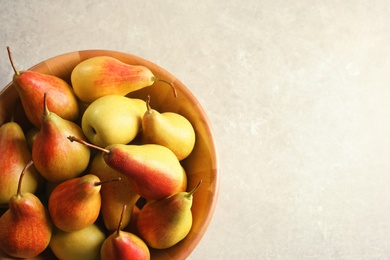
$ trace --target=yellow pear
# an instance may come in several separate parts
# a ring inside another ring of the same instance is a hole
[[[195,131],[190,121],[180,114],[172,112],[168,112],[160,113],[156,110],[150,107],[150,98],[148,95],[147,106],[147,110],[144,115],[142,121],[142,143],[158,144],[166,147],[173,151],[179,160],[185,159],[193,150],[195,143]]]
[[[155,77],[151,70],[144,66],[138,65],[131,65],[123,62],[113,57],[107,56],[97,56],[85,60],[79,63],[73,70],[71,74],[71,82],[76,95],[82,102],[91,103],[100,97],[113,94],[117,94],[123,96],[129,93],[151,85],[157,80],[170,84],[174,91],[174,94],[177,95],[172,83],[169,83]]]
[[[99,259],[100,251],[101,246],[104,241],[106,237],[105,233],[101,227],[96,224],[92,224],[80,230],[71,232],[65,232],[61,230],[56,228],[53,233],[49,246],[57,258],[61,259],[84,260],[94,260]]]
[[[85,111],[82,117],[81,127],[85,135],[90,142],[96,145],[105,147],[111,144],[126,144],[132,141],[138,134],[141,128],[142,117],[146,110],[145,101],[138,99],[117,95],[109,95],[99,98],[90,104]]]

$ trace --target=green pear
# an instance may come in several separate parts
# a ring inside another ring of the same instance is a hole
[[[191,192],[181,192],[164,199],[151,201],[147,202],[144,207],[140,210],[137,221],[137,230],[141,237],[151,248],[162,249],[168,248],[176,244],[186,237],[190,231],[193,223],[191,208],[192,207],[193,195],[200,185],[201,180],[196,187]]]
[[[68,139],[73,142],[75,141],[103,152],[103,158],[107,165],[113,169],[126,176],[135,192],[146,199],[151,200],[164,198],[178,192],[183,186],[183,182],[186,181],[185,174],[179,161],[173,152],[169,149],[163,146],[154,144],[136,145],[115,144],[102,148],[89,143],[79,138],[69,135]]]
[[[123,226],[127,226],[131,219],[132,215],[132,209],[140,196],[135,192],[127,178],[122,178],[121,181],[116,182],[109,185],[102,185],[100,193],[102,199],[100,212],[105,226],[108,231],[112,231],[116,230],[118,223],[118,217],[122,211],[123,205],[127,206],[122,219]],[[104,161],[102,153],[98,153],[92,160],[89,171],[89,173],[98,176],[102,181],[119,178],[119,177],[124,176],[110,167]]]
[[[49,110],[46,104],[46,94],[44,94],[44,112],[42,118],[41,128],[34,141],[32,148],[32,157],[36,168],[45,179],[52,182],[60,182],[79,176],[88,166],[90,158],[90,150],[82,145],[71,145],[66,138],[69,134],[77,136],[81,138],[86,139],[80,127],[75,123],[64,119]]]
[[[50,96],[47,101],[49,109],[66,120],[73,121],[77,120],[79,113],[78,102],[71,86],[65,81],[58,77],[37,72],[31,71],[18,71],[14,65],[9,47],[7,48],[12,67],[14,68],[13,84],[18,93],[25,112],[27,117],[32,124],[40,129],[41,117],[43,113],[43,102],[42,97],[44,93],[48,93]]]
[[[73,260],[95,260],[99,259],[100,253],[100,249],[106,237],[104,230],[96,224],[92,224],[80,230],[71,232],[65,232],[59,229],[55,228],[49,245],[55,256],[59,259],[66,260],[66,259]]]
[[[168,83],[174,91],[175,97],[177,94],[173,84],[157,78],[154,75],[151,70],[144,66],[138,65],[131,65],[123,62],[113,57],[105,56],[96,56],[82,61],[72,70],[71,77],[71,82],[76,95],[81,101],[89,104],[100,97],[115,94],[124,96],[129,93],[151,85],[158,80]]]
[[[0,205],[3,207],[8,207],[8,203],[10,199],[15,193],[15,188],[18,184],[21,172],[25,166],[32,158],[26,139],[22,129],[18,123],[14,122],[7,122],[0,127],[0,152],[1,156],[0,165]],[[35,193],[38,187],[40,177],[33,164],[27,171],[27,173],[22,184],[22,190],[26,192]]]
[[[192,125],[188,119],[178,113],[170,112],[159,113],[158,111],[150,107],[150,96],[148,96],[147,105],[147,110],[144,115],[142,121],[142,135],[143,143],[150,143],[162,145],[167,147],[173,151],[179,160],[185,159],[193,150],[195,143],[195,131]]]
[[[109,260],[113,259],[118,260],[150,260],[150,252],[148,247],[143,240],[136,235],[122,230],[122,223],[123,213],[126,208],[126,204],[123,209],[117,230],[106,238],[103,243],[101,249],[101,260]]]
[[[90,104],[85,111],[82,117],[81,126],[85,135],[90,142],[96,145],[104,147],[114,143],[126,144],[132,141],[138,134],[141,128],[142,117],[146,110],[145,101],[138,99],[117,95],[109,95],[101,97]],[[144,106],[143,111],[139,108]]]
[[[12,196],[9,201],[9,208],[0,218],[0,250],[10,256],[20,258],[31,258],[36,256],[43,252],[48,246],[51,238],[53,225],[48,214],[47,210],[38,198],[34,194],[27,192],[22,192],[22,181],[27,169],[34,163],[31,160],[24,168],[20,176],[19,182],[17,186],[17,190],[16,195]]]
[[[65,232],[70,232],[80,230],[94,223],[98,218],[101,206],[101,199],[100,190],[103,183],[114,181],[115,180],[101,181],[96,175],[88,174],[81,177],[77,177],[63,182],[57,185],[50,194],[48,202],[48,209],[52,220],[55,226]]]

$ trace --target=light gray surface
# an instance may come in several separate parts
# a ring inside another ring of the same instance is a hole
[[[327,1],[300,0],[294,1],[268,0],[134,1],[75,1],[16,1],[0,0],[0,86],[4,86],[11,80],[12,70],[9,64],[5,46],[11,46],[18,68],[27,68],[43,60],[62,53],[85,49],[110,49],[131,53],[155,62],[175,75],[191,89],[204,107],[212,123],[218,142],[221,172],[220,195],[214,217],[204,238],[189,259],[389,259],[390,255],[390,32],[390,0]]]

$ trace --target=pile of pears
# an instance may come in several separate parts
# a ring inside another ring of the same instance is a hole
[[[201,179],[195,187],[187,187],[187,173],[181,162],[192,153],[196,141],[195,130],[189,120],[176,112],[159,112],[151,106],[152,95],[145,100],[128,97],[129,93],[153,85],[157,80],[170,84],[177,101],[178,97],[174,84],[154,76],[150,69],[144,66],[128,64],[109,56],[98,56],[81,61],[72,71],[70,83],[56,76],[26,70],[20,72],[14,65],[11,52],[7,46],[9,58],[14,71],[13,84],[19,94],[21,107],[31,127],[25,129],[12,117],[0,127],[0,229],[0,250],[3,255],[18,258],[31,258],[51,250],[58,259],[151,259],[151,249],[166,249],[180,242],[189,234],[193,222],[191,210],[194,192],[200,187]]]

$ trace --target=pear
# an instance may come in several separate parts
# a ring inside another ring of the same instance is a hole
[[[146,110],[145,101],[138,99],[117,95],[110,95],[101,97],[90,104],[85,111],[82,117],[81,126],[84,133],[90,142],[96,145],[104,147],[114,143],[126,144],[132,141],[138,134],[141,128],[141,123],[142,117]],[[145,107],[141,112],[140,108],[142,105]]]
[[[40,130],[40,129],[36,127],[32,127],[26,132],[25,136],[29,150],[32,151],[32,147],[36,137],[38,134]]]
[[[102,182],[96,175],[88,174],[81,177],[77,177],[63,182],[57,185],[50,194],[48,202],[48,209],[52,220],[55,226],[65,232],[70,232],[80,230],[94,223],[98,218],[101,206],[101,199],[100,190],[102,184],[120,179],[111,180]]]
[[[143,240],[136,235],[122,230],[122,224],[123,212],[119,221],[119,224],[116,231],[106,238],[103,243],[101,249],[101,260],[109,260],[113,259],[118,260],[150,260],[150,252],[148,247]],[[122,212],[126,209],[126,205],[125,205]]]
[[[0,205],[7,208],[9,200],[15,193],[15,188],[18,184],[21,172],[25,166],[32,158],[25,136],[21,127],[17,122],[7,122],[0,127],[0,152],[1,156],[0,165]],[[27,173],[22,184],[22,190],[26,192],[35,193],[38,187],[40,176],[33,165],[27,169]]]
[[[49,93],[48,106],[50,110],[67,120],[72,121],[77,120],[79,113],[78,102],[71,86],[65,81],[60,78],[55,76],[32,71],[18,71],[14,65],[9,47],[7,47],[10,61],[14,70],[13,83],[18,93],[25,112],[27,117],[32,124],[40,129],[41,120],[41,116],[43,113],[43,102],[42,97],[44,93]]]
[[[105,226],[108,231],[112,231],[116,230],[118,223],[118,217],[121,213],[124,204],[127,206],[122,219],[122,225],[127,226],[131,219],[132,215],[132,209],[140,196],[135,192],[127,178],[122,178],[121,181],[116,182],[109,185],[102,185],[100,193],[102,201],[101,204],[101,215]],[[102,181],[112,179],[119,178],[123,175],[110,167],[104,161],[102,153],[96,154],[91,163],[89,173],[98,176]]]
[[[48,109],[46,99],[46,92],[43,96],[44,112],[42,118],[42,123],[41,128],[34,141],[32,148],[32,157],[36,168],[45,179],[52,182],[60,182],[79,176],[88,166],[90,158],[90,150],[82,145],[71,145],[66,138],[69,134],[77,136],[81,138],[86,139],[80,127],[75,123],[64,119]]]
[[[113,94],[121,95],[123,96],[129,93],[151,85],[158,80],[169,84],[173,90],[176,97],[177,94],[173,84],[155,77],[151,70],[144,66],[138,65],[131,65],[123,62],[113,57],[105,56],[97,56],[85,60],[81,62],[72,70],[71,77],[71,82],[76,95],[81,101],[89,104],[100,97]]]
[[[186,237],[191,229],[193,220],[191,210],[194,191],[195,192],[201,184],[201,180],[196,187],[191,192],[180,192],[162,200],[148,201],[139,213],[137,221],[137,230],[141,237],[151,248],[162,249],[168,248],[176,244]]]
[[[31,258],[36,256],[43,252],[48,246],[51,238],[53,225],[46,209],[39,199],[34,194],[27,192],[22,192],[22,181],[27,170],[33,163],[31,160],[24,168],[20,176],[19,182],[17,186],[17,192],[9,201],[9,208],[0,218],[0,250],[10,256],[20,258]]]
[[[188,119],[178,113],[170,112],[159,113],[158,111],[150,107],[150,96],[148,96],[147,103],[147,110],[143,116],[142,123],[142,135],[143,143],[149,143],[162,145],[167,147],[173,151],[179,160],[185,159],[193,150],[195,143],[195,131],[192,125]]]
[[[65,232],[59,229],[55,228],[49,245],[54,254],[58,259],[67,260],[94,260],[99,259],[100,253],[100,249],[106,237],[104,230],[96,224],[92,224],[80,230],[72,232]]]
[[[74,136],[67,137],[71,142],[75,141],[103,152],[103,158],[107,165],[113,169],[121,173],[127,177],[134,191],[147,200],[161,199],[178,192],[183,186],[183,182],[186,181],[185,174],[181,165],[174,153],[169,149],[163,146],[154,144],[136,145],[114,144],[103,148],[94,145]]]

